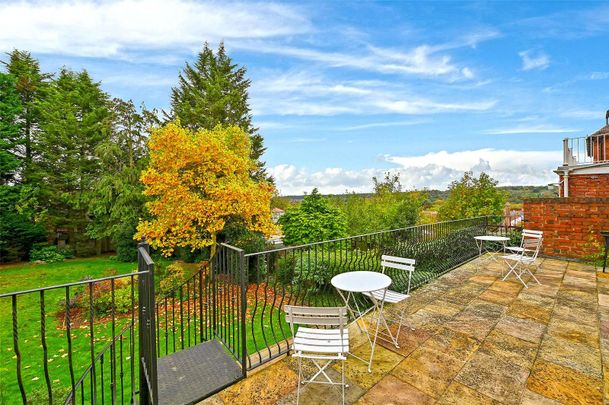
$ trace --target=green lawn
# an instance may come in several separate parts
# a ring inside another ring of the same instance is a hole
[[[120,263],[105,257],[69,260],[59,263],[37,265],[25,264],[0,266],[0,293],[24,290],[107,276],[111,274],[123,274],[136,271],[136,263]],[[48,402],[44,370],[41,330],[40,296],[37,292],[19,296],[17,303],[18,315],[19,347],[22,357],[22,377],[29,401],[34,404]],[[62,403],[71,388],[66,332],[62,325],[62,318],[57,316],[57,312],[62,306],[61,302],[65,297],[65,289],[45,291],[46,320],[46,340],[48,352],[48,366],[51,384],[53,388],[54,403]],[[11,298],[1,298],[0,306],[0,405],[22,402],[16,376],[16,358],[13,346]],[[284,333],[289,335],[289,328],[282,313],[279,309],[268,306],[263,310],[259,305],[255,313],[250,302],[246,330],[248,352],[252,353],[283,339]],[[90,364],[90,332],[88,324],[72,329],[74,375],[77,380]],[[112,339],[111,322],[97,322],[95,326],[95,353],[99,353]],[[123,343],[122,363],[125,367],[123,383],[126,393],[130,384],[130,339],[128,333]],[[110,365],[108,352],[104,365],[104,378],[105,384],[101,384],[101,372],[99,364],[97,370],[98,400],[101,394],[101,386],[105,387],[104,398],[110,399],[109,385]],[[174,340],[171,332],[166,340],[164,336],[164,325],[167,321],[161,312],[159,350],[161,355],[165,355],[165,346],[170,346],[169,353],[173,351]],[[117,319],[116,334],[130,320],[129,316]],[[85,380],[85,402],[89,404],[89,381]],[[233,340],[233,328],[225,333],[229,341]],[[180,350],[180,332],[176,336],[175,347]],[[197,326],[193,320],[190,327],[192,337]],[[137,329],[133,344],[137,353]],[[185,347],[189,329],[185,327]],[[71,294],[77,292],[78,288],[71,288]],[[229,323],[230,316],[225,318],[224,324]],[[117,347],[116,359],[121,359]],[[135,369],[135,379],[138,372],[136,362]],[[236,312],[233,319],[240,320]]]
[[[128,273],[136,270],[136,263],[120,263],[105,257],[100,258],[78,259],[57,263],[37,265],[31,264],[9,265],[0,266],[0,293],[24,290],[78,281],[87,278],[99,278],[113,273],[120,274]],[[40,295],[35,293],[21,296],[17,299],[19,343],[19,348],[22,355],[22,377],[28,396],[34,404],[47,398],[45,379],[43,369],[43,353],[41,335]],[[54,402],[63,401],[70,385],[67,351],[67,336],[56,315],[66,291],[61,289],[45,292],[47,346],[48,352],[48,365],[51,384],[56,392]],[[0,302],[0,344],[0,404],[20,403],[20,395],[16,377],[16,358],[13,346],[11,298],[2,298]],[[72,330],[72,339],[74,358],[75,378],[79,377],[89,363],[89,330],[86,326]],[[96,352],[106,345],[111,336],[110,327],[107,323],[96,325]],[[119,322],[118,329],[125,324],[124,320]]]

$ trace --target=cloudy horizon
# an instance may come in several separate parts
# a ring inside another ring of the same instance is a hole
[[[543,185],[557,181],[553,171],[562,161],[562,138],[584,136],[604,125],[604,112],[609,106],[606,94],[599,93],[609,80],[609,72],[603,59],[597,57],[607,46],[609,5],[602,3],[512,3],[508,14],[501,3],[447,3],[363,2],[347,3],[203,2],[188,0],[117,0],[105,1],[11,1],[0,3],[0,51],[8,52],[15,48],[31,51],[46,72],[65,66],[76,70],[86,68],[110,95],[166,110],[170,91],[186,61],[192,61],[206,40],[214,47],[222,40],[234,62],[246,66],[252,83],[250,101],[255,123],[264,137],[267,152],[263,158],[283,195],[302,194],[317,186],[322,193],[363,192],[372,190],[371,178],[387,171],[398,173],[405,188],[445,188],[466,171],[487,172],[502,185]]]

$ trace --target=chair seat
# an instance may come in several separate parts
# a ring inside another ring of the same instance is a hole
[[[347,329],[343,330],[342,339],[340,329],[320,329],[301,327],[297,331],[293,343],[293,351],[298,352],[327,353],[347,353],[349,350],[349,334]]]
[[[515,246],[506,246],[505,250],[509,250],[513,252],[517,252],[518,253],[523,252],[524,248]]]
[[[394,304],[403,301],[409,297],[409,295],[401,293],[391,290],[387,290],[384,298],[384,302]],[[374,297],[376,300],[381,301],[383,300],[384,290],[377,290],[379,291],[367,292],[362,293],[369,297]]]
[[[534,258],[523,256],[520,254],[509,254],[511,255],[507,255],[501,256],[502,259],[512,261],[517,261],[525,263],[532,263],[536,260]]]

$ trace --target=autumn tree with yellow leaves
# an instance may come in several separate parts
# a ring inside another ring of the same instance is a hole
[[[251,144],[248,134],[236,126],[223,127],[217,126],[211,130],[199,130],[195,132],[182,127],[177,122],[168,124],[152,132],[149,142],[150,156],[149,166],[142,174],[141,179],[145,187],[144,193],[152,199],[146,204],[152,220],[140,221],[135,239],[145,238],[152,247],[160,249],[165,256],[170,255],[176,247],[188,247],[193,250],[212,246],[212,253],[218,233],[223,230],[228,221],[240,221],[248,230],[268,235],[274,231],[270,213],[270,202],[275,188],[267,182],[256,182],[249,176],[256,163],[250,158]]]

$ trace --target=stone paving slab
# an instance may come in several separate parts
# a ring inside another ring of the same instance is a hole
[[[561,404],[609,404],[609,274],[597,273],[594,267],[581,263],[567,262],[554,259],[542,259],[541,267],[534,273],[542,284],[538,285],[530,276],[525,278],[528,289],[511,277],[502,282],[502,264],[471,262],[416,290],[405,306],[407,318],[399,338],[400,348],[383,341],[377,347],[372,373],[368,373],[365,364],[351,357],[346,364],[347,392],[346,403],[363,405],[382,404]],[[296,400],[297,363],[290,357],[273,364],[205,401],[206,405],[261,404],[293,404]],[[309,386],[302,388],[301,404],[338,404],[341,400],[338,388],[325,385]],[[353,327],[354,349],[359,355],[369,355],[369,347]],[[332,376],[339,379],[338,364],[331,369]],[[387,314],[397,314],[403,307],[393,307]],[[306,376],[315,369],[309,366],[302,368]]]

